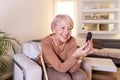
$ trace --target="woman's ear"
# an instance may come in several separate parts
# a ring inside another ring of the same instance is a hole
[[[55,30],[51,31],[54,33],[55,33]]]
[[[52,31],[54,33],[56,33],[56,27],[54,27]]]

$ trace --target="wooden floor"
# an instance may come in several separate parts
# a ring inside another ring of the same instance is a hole
[[[120,67],[117,68],[117,72],[103,72],[103,71],[93,71],[93,76],[92,76],[93,78],[105,78],[105,77],[109,77],[110,79],[107,80],[120,80]],[[97,80],[101,80],[101,79],[97,79]],[[95,80],[96,80],[96,79]],[[102,79],[103,80],[103,79]],[[104,80],[105,80],[105,79]]]

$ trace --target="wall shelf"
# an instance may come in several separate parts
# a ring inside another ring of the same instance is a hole
[[[105,14],[105,12],[109,13],[107,12],[112,13],[120,11],[119,10],[119,8],[116,8],[112,9],[83,9],[83,11],[81,12],[86,13],[97,13],[95,12],[99,13],[97,12],[102,13],[104,12]]]
[[[105,34],[103,33],[107,34],[105,33],[110,34],[116,34],[120,32],[120,27],[119,29],[120,23],[120,8],[119,10],[120,6],[119,7],[120,3],[120,0],[78,0],[78,8],[79,6],[78,13],[78,22],[77,22],[79,27],[78,30],[79,28],[79,33],[88,33],[86,32],[90,31],[97,34]]]
[[[107,23],[105,24],[112,23],[110,24],[114,23],[112,24],[118,23],[118,20],[83,20],[80,22],[85,23],[102,23],[104,24]]]

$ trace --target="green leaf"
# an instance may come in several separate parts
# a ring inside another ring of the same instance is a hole
[[[5,32],[0,31],[0,76],[1,76],[7,71],[9,67],[7,66],[9,66],[6,60],[2,58],[3,55],[7,55],[9,50],[12,50],[15,54],[16,52],[16,46],[19,45],[20,45],[20,41],[17,39],[13,37],[12,37]]]
[[[2,77],[2,75],[6,73],[9,69],[9,65],[7,61],[2,57],[0,57],[0,77]]]

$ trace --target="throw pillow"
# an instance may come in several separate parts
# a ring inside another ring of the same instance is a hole
[[[93,39],[93,48],[102,49],[103,49],[103,47],[102,40],[98,39]]]
[[[36,60],[37,55],[41,52],[42,48],[41,50],[41,46],[40,42],[35,42],[31,41],[23,44],[23,53],[30,58],[31,58],[35,60]]]

